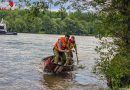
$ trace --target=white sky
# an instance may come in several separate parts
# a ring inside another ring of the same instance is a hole
[[[0,7],[4,8],[8,8],[6,9],[10,8],[9,5],[8,0],[4,0],[4,2],[0,2]],[[55,11],[59,10],[59,7],[57,6],[49,5],[49,9],[53,10],[51,11]],[[14,4],[14,7],[12,8],[16,8],[16,4],[20,1],[16,0],[13,0]],[[31,2],[34,2],[39,0],[31,0]],[[0,0],[0,1],[1,1],[2,0]]]
[[[10,8],[8,1],[9,0],[4,0],[4,2],[0,2],[0,7],[6,8],[4,7],[8,8],[6,9]],[[49,6],[49,10],[54,11],[58,11],[59,10],[59,6],[55,6],[51,4]],[[18,0],[13,0],[14,4],[14,7],[13,5],[12,9],[17,8],[17,5],[16,4],[20,1]],[[34,2],[39,0],[31,0],[31,2]],[[92,10],[94,9],[90,8],[91,11],[94,11]],[[24,8],[26,8],[25,6]],[[0,0],[0,1],[1,1],[2,0]],[[68,11],[68,10],[67,9],[67,11]],[[72,10],[71,9],[71,11],[72,11]]]

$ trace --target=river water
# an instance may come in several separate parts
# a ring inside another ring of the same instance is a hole
[[[97,54],[94,49],[98,44],[98,39],[88,36],[76,36],[76,40],[78,49],[79,62],[78,66],[83,68],[78,68],[75,70],[66,74],[56,75],[43,72],[39,72],[39,67],[38,69],[39,64],[41,61],[41,59],[50,55],[53,55],[52,50],[54,44],[58,37],[61,37],[58,35],[36,34],[17,34],[19,35],[13,36],[4,35],[0,35],[0,90],[103,90],[107,88],[106,81],[99,78],[99,77],[92,73],[92,69],[94,65],[96,60],[95,58],[98,58],[98,54]],[[76,61],[76,59],[74,56],[74,60]]]

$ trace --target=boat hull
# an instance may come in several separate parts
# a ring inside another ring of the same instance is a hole
[[[56,67],[61,68],[62,67],[62,70],[60,72],[72,71],[74,67],[74,65],[68,65],[64,66],[58,65],[60,64],[55,64],[53,63],[54,59],[54,56],[50,56],[48,57],[47,57],[43,59],[42,58],[41,66],[44,72],[51,72],[55,73],[55,69]]]
[[[17,35],[17,32],[8,32],[0,31],[0,35]]]

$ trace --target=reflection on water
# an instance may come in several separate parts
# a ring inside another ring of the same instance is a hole
[[[77,36],[76,37],[78,49],[78,53],[79,59],[80,61],[78,66],[82,65],[85,68],[79,68],[73,71],[68,73],[64,73],[60,75],[48,74],[44,72],[42,73],[38,72],[38,66],[41,61],[41,59],[45,57],[53,54],[52,52],[52,48],[55,42],[59,36],[57,35],[36,34],[18,34],[20,35],[13,36],[1,35],[0,38],[0,69],[1,67],[0,74],[0,90],[97,90],[101,88],[106,88],[106,81],[104,80],[100,80],[100,78],[94,74],[92,72],[92,67],[94,66],[95,60],[98,56],[94,49],[97,44],[98,40],[93,37]],[[74,59],[76,60],[75,56]]]
[[[73,75],[75,74],[69,73],[63,73],[58,75],[52,74],[44,74],[43,77],[42,82],[44,86],[45,84],[47,88],[53,90],[51,89],[56,90],[63,90],[67,89],[68,86],[70,86],[70,82],[74,82],[73,81],[74,76]]]

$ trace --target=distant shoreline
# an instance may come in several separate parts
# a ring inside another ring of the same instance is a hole
[[[23,33],[18,32],[18,33],[23,34],[40,34],[53,35],[66,35],[64,34],[54,34],[42,33],[25,33],[21,32]],[[76,36],[96,36],[94,35],[73,35]],[[72,35],[74,34],[69,34]]]

